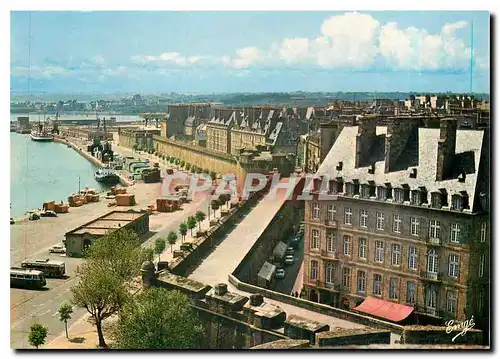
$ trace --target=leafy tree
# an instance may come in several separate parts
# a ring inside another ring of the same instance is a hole
[[[206,174],[209,174],[211,172],[207,169],[203,169],[203,171],[202,172]]]
[[[165,155],[165,160],[169,162],[170,161],[170,157],[168,154],[166,157]]]
[[[185,165],[185,162],[186,161],[182,160],[180,162],[180,166],[182,169]]]
[[[48,328],[38,323],[34,323],[30,328],[30,331],[28,336],[28,340],[30,344],[30,345],[35,346],[37,350],[38,349],[40,345],[44,344],[47,336],[48,330]]]
[[[167,240],[169,244],[171,247],[171,254],[173,251],[173,244],[174,246],[176,242],[178,237],[176,233],[172,231],[168,234],[167,239]]]
[[[133,152],[134,151],[137,151],[138,149],[138,144],[134,144],[132,147]]]
[[[198,223],[199,230],[201,230],[201,222],[206,218],[206,214],[202,211],[200,210],[195,213],[195,218]]]
[[[214,212],[214,216],[215,218],[215,213],[218,208],[219,210],[220,205],[219,200],[216,199],[211,201],[211,207]]]
[[[152,287],[139,294],[133,301],[129,301],[120,313],[118,320],[113,332],[113,337],[116,347],[122,349],[200,349],[204,334],[204,329],[195,312],[190,305],[188,297],[178,291],[170,291],[163,288]]]
[[[223,205],[227,204],[230,200],[231,196],[229,194],[225,193],[224,193],[220,195],[218,200],[220,204]]]
[[[169,159],[169,162],[172,164],[174,161],[175,159],[172,155]]]
[[[185,165],[185,169],[189,171],[190,170],[192,166],[191,163],[186,163]]]
[[[196,166],[192,166],[190,169],[191,172],[194,173],[196,172],[197,168]]]
[[[196,168],[196,173],[198,173],[198,174],[202,172],[202,169],[199,167]]]
[[[166,243],[165,238],[161,237],[159,239],[158,237],[155,241],[154,253],[158,255],[158,259],[160,262],[160,256],[166,248]]]
[[[153,260],[154,256],[154,249],[152,248],[148,248],[144,249],[144,260],[151,261]]]
[[[195,217],[193,216],[188,216],[186,224],[187,224],[187,228],[191,231],[191,236],[193,236],[193,230],[196,226],[197,225],[197,221]]]
[[[184,222],[179,225],[179,233],[181,234],[182,238],[182,243],[185,239],[185,237],[187,233],[188,229],[188,227],[186,223]]]
[[[125,280],[129,280],[138,274],[141,265],[145,258],[145,253],[140,246],[140,238],[135,232],[127,230],[122,230],[109,233],[95,241],[85,253],[86,258],[95,264],[100,266],[105,270],[113,272]]]
[[[176,158],[175,163],[177,165],[179,165],[181,160],[178,158]]]
[[[210,172],[210,176],[213,182],[216,178],[216,172],[212,171]]]
[[[102,327],[103,321],[113,315],[118,313],[128,298],[128,293],[125,287],[123,279],[114,272],[101,267],[90,261],[77,270],[79,281],[71,290],[73,295],[73,303],[80,307],[84,307],[91,316],[92,323],[96,326],[100,347],[107,347],[104,337]]]
[[[70,302],[62,302],[60,306],[58,311],[59,315],[59,320],[64,322],[65,326],[66,338],[69,338],[68,334],[68,330],[67,321],[71,319],[73,311],[73,308]]]

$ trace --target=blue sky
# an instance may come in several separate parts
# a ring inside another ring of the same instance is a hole
[[[400,12],[390,11],[362,12],[31,12],[31,53],[29,49],[29,12],[11,12],[11,91],[28,92],[28,75],[31,91],[62,92],[187,92],[202,93],[225,92],[304,91],[440,91],[469,92],[470,71],[471,22],[474,26],[473,92],[489,92],[489,14],[485,12]]]

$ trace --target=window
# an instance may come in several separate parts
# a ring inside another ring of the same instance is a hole
[[[403,190],[398,188],[399,189],[394,189],[394,198],[395,202],[400,203],[402,203],[404,200],[404,192]]]
[[[458,195],[453,195],[452,198],[452,209],[457,210],[462,210],[463,208],[464,201],[462,196]]]
[[[318,262],[316,261],[311,261],[311,279],[313,280],[317,280],[318,278]]]
[[[413,282],[407,282],[406,301],[407,303],[411,304],[415,304],[416,302],[416,284]]]
[[[328,283],[334,283],[334,273],[335,267],[334,269],[334,264],[330,263],[325,266],[325,282]]]
[[[352,224],[352,208],[348,207],[347,206],[344,210],[344,223],[347,224]]]
[[[328,214],[328,219],[329,221],[333,221],[335,216],[336,210],[336,209],[334,205],[328,205],[327,216]]]
[[[336,251],[335,249],[336,245],[336,241],[335,234],[334,232],[331,232],[327,234],[327,251],[332,253]]]
[[[479,277],[483,277],[484,273],[485,259],[485,255],[483,254],[481,254],[479,264]]]
[[[362,259],[366,259],[366,258],[367,240],[364,238],[360,238],[359,241],[359,258]]]
[[[439,193],[432,193],[431,196],[431,204],[433,208],[441,208],[441,194]]]
[[[320,241],[320,237],[319,230],[315,229],[312,229],[311,232],[311,239],[310,248],[313,249],[319,249]]]
[[[449,273],[448,273],[450,277],[458,278],[459,274],[459,256],[455,254],[450,254],[449,257]]]
[[[453,223],[451,227],[451,239],[450,237],[451,242],[458,243],[460,243],[460,224],[456,223]]]
[[[351,287],[350,286],[350,268],[344,267],[342,273],[342,285],[347,288]]]
[[[428,260],[427,267],[427,271],[431,273],[437,273],[438,271],[438,257],[437,253],[435,249],[430,249],[428,253]]]
[[[361,197],[364,198],[370,198],[371,193],[370,186],[368,185],[362,185],[361,188]]]
[[[447,294],[447,303],[446,307],[448,312],[451,313],[455,314],[456,312],[457,296],[455,291],[448,291]]]
[[[321,219],[320,218],[320,205],[317,203],[313,203],[312,208],[312,219],[317,220]]]
[[[383,263],[384,255],[384,246],[382,241],[376,241],[375,244],[375,261],[381,263]]]
[[[358,271],[357,284],[357,291],[361,293],[365,293],[366,289],[366,272],[362,271]]]
[[[376,219],[377,226],[377,230],[384,230],[384,213],[378,212],[377,213],[377,221]]]
[[[440,221],[434,220],[430,220],[429,234],[430,238],[434,238],[439,239],[440,237]]]
[[[349,256],[350,256],[351,252],[351,237],[347,235],[344,235],[343,248],[344,255]]]
[[[393,277],[394,278],[390,278],[390,284],[389,299],[392,299],[397,300],[398,298],[398,287],[399,287],[398,283],[398,279]]]
[[[382,292],[382,276],[379,274],[374,274],[373,295],[381,296]]]
[[[401,245],[399,244],[392,244],[392,265],[394,266],[398,266],[400,265],[401,251]]]
[[[394,214],[393,217],[393,232],[397,233],[401,233],[401,224],[402,220],[401,219],[401,215],[397,214]]]
[[[487,233],[487,224],[488,223],[484,222],[482,223],[481,224],[480,237],[480,241],[483,242],[485,242]]]
[[[354,195],[355,189],[355,187],[353,183],[347,183],[346,186],[347,191],[347,195],[352,195],[350,196]]]
[[[387,197],[386,192],[387,191],[385,187],[381,186],[378,186],[377,189],[377,194],[376,196],[378,200],[386,200]]]
[[[426,292],[426,307],[428,308],[432,308],[432,309],[436,308],[437,296],[437,294],[434,288],[428,288]]]
[[[412,196],[411,197],[411,204],[414,205],[421,205],[422,203],[422,192],[418,190],[415,190],[411,191]]]
[[[419,234],[419,219],[417,218],[412,217],[410,223],[411,221],[411,225],[410,230],[411,235],[418,236]]]
[[[366,228],[367,226],[368,211],[364,209],[361,209],[360,212],[360,227]]]
[[[415,270],[416,268],[417,263],[416,258],[416,250],[415,246],[409,246],[409,261],[408,265],[409,269]]]

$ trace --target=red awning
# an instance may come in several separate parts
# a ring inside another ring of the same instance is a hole
[[[407,318],[413,311],[414,307],[391,302],[376,298],[372,297],[368,297],[358,306],[353,309],[358,311],[382,318],[395,322],[401,321]]]

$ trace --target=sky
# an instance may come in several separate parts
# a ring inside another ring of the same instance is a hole
[[[105,93],[120,92],[155,93],[179,92],[197,93],[244,92],[335,91],[469,92],[471,84],[471,30],[473,25],[472,91],[490,93],[490,28],[488,12],[443,11],[271,12],[46,12],[11,12],[11,92]]]

